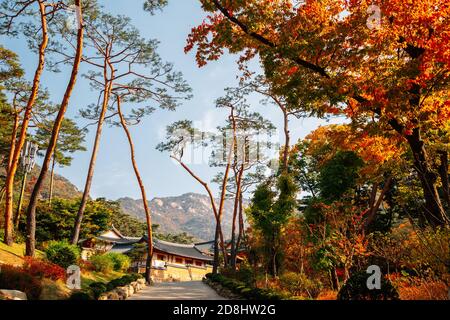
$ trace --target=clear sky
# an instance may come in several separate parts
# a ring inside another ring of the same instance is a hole
[[[215,109],[214,100],[223,95],[224,88],[237,85],[236,76],[238,72],[236,65],[236,56],[227,55],[203,68],[197,68],[193,54],[186,55],[183,50],[191,28],[199,24],[205,16],[197,0],[170,0],[164,11],[153,16],[142,10],[143,0],[100,0],[106,11],[115,14],[122,14],[130,17],[133,23],[141,32],[144,37],[158,39],[160,43],[158,52],[164,60],[174,63],[176,70],[183,72],[185,78],[193,89],[194,98],[184,103],[176,112],[157,111],[138,126],[131,129],[135,142],[138,164],[150,197],[176,196],[188,192],[205,193],[202,187],[170,159],[169,155],[158,152],[155,147],[162,139],[167,125],[177,120],[188,119],[201,124],[205,129],[214,128],[223,122],[223,114]],[[122,129],[105,127],[103,134],[91,193],[92,197],[105,197],[111,199],[123,197],[141,198],[130,162],[128,145]],[[57,173],[62,174],[81,190],[84,185],[95,130],[92,126],[86,140],[87,152],[77,153],[71,167],[57,169]],[[67,115],[72,118],[78,116],[78,110],[96,101],[97,94],[91,91],[86,79],[79,78]],[[16,39],[0,38],[3,45],[19,54],[23,66],[27,72],[27,78],[31,79],[37,60],[35,55],[29,52],[24,39]],[[69,75],[68,71],[55,74],[46,71],[41,84],[49,89],[53,102],[60,103]],[[291,127],[292,141],[295,141],[326,122],[318,119],[292,120]],[[270,119],[281,129],[282,119],[280,112],[274,107],[262,106],[256,96],[252,101],[254,109]],[[191,167],[208,182],[217,171],[209,168],[207,164],[198,164]],[[87,123],[84,119],[76,118],[82,127]],[[88,70],[83,66],[81,72]]]

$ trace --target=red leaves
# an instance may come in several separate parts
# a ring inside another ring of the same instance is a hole
[[[66,276],[66,272],[65,269],[55,264],[45,261],[29,257],[25,257],[25,261],[22,267],[23,271],[35,277],[52,279],[53,280],[65,280]]]
[[[190,35],[188,36],[187,43],[184,49],[185,53],[188,53],[193,50],[197,45],[196,60],[199,67],[205,66],[208,60],[218,60],[223,53],[223,49],[219,44],[216,38],[218,37],[217,29],[220,24],[223,20],[223,16],[219,14],[209,15],[199,26],[192,28]]]
[[[287,75],[290,76],[291,76],[296,73],[299,69],[299,67],[298,66],[294,66],[292,67],[287,71]]]

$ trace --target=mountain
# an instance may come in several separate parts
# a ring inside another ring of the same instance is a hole
[[[185,232],[195,237],[199,240],[210,240],[214,239],[215,229],[215,221],[209,198],[207,195],[192,193],[188,193],[180,196],[156,198],[149,202],[152,214],[153,223],[160,225],[158,232],[175,234]],[[118,200],[124,212],[142,221],[145,221],[145,213],[142,201],[129,198],[122,198]],[[234,200],[229,199],[225,201],[223,221],[222,225],[224,232],[225,238],[229,238],[231,232],[232,218],[234,204]],[[248,201],[244,200],[244,206],[248,204]],[[216,200],[218,204],[220,200]]]
[[[214,239],[215,229],[215,221],[209,198],[207,195],[192,193],[188,193],[180,196],[156,198],[149,202],[152,213],[153,223],[159,225],[158,233],[173,234],[179,234],[184,232],[195,237],[199,242],[203,240],[208,241]],[[67,179],[55,173],[53,198],[72,199],[81,197],[81,192]],[[143,207],[142,200],[137,200],[130,198],[122,198],[117,201],[120,205],[124,213],[145,223],[145,212]],[[230,238],[234,200],[230,199],[225,201],[223,221],[222,224],[225,238]],[[25,191],[26,199],[29,197],[40,170],[37,165],[28,177]],[[44,183],[44,187],[40,194],[41,199],[48,199],[50,181],[49,177],[49,173]],[[20,191],[21,183],[21,177],[17,176],[15,186],[16,194]],[[3,184],[5,171],[0,168],[0,186]],[[248,205],[249,201],[244,199],[244,206]],[[216,199],[217,205],[220,201]]]
[[[81,197],[82,193],[67,179],[61,175],[55,174],[54,179],[53,196],[54,198],[71,199]],[[25,188],[25,194],[28,198],[33,189],[35,183],[39,175],[41,169],[37,164],[28,176]],[[39,196],[43,199],[48,199],[49,195],[50,183],[50,173],[49,171],[44,181],[43,186]],[[15,191],[16,193],[20,192],[22,181],[22,177],[18,174],[15,180]],[[4,168],[0,168],[0,186],[4,186],[3,185],[5,178],[5,172]]]

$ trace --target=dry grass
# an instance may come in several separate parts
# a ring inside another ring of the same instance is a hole
[[[55,281],[53,281],[49,279],[42,279],[43,290],[42,291],[40,298],[40,300],[63,300],[68,299],[71,293],[71,290],[67,288],[66,284],[62,281],[61,280]]]
[[[8,246],[4,243],[0,243],[0,264],[5,264],[17,266],[21,266],[23,263],[23,259],[25,252],[25,244],[13,244],[12,246]],[[36,251],[36,255],[39,259],[40,258],[44,256],[44,253],[38,250]]]
[[[426,281],[414,286],[400,286],[398,289],[401,300],[448,300],[448,294],[449,286],[445,283],[441,281],[435,281],[425,282]]]

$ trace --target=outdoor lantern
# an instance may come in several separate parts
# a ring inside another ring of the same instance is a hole
[[[19,198],[19,202],[17,207],[17,211],[15,219],[15,223],[16,227],[19,225],[21,212],[24,193],[25,191],[27,176],[32,170],[35,166],[36,162],[36,158],[38,150],[38,144],[28,141],[26,141],[21,151],[21,162],[24,173],[22,181],[22,186]]]

